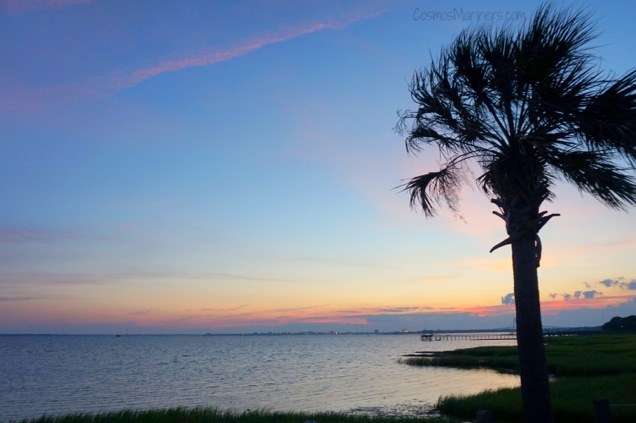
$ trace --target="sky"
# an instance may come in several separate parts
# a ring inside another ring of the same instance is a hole
[[[461,218],[445,211],[431,220],[409,207],[408,194],[396,189],[407,178],[437,169],[439,157],[433,148],[413,157],[406,154],[403,137],[393,131],[399,109],[414,108],[407,89],[411,78],[464,28],[482,25],[521,25],[541,3],[536,1],[236,1],[0,0],[0,333],[247,333],[255,331],[373,331],[494,328],[514,325],[510,248],[487,252],[507,235],[488,198],[471,184],[462,191]],[[539,273],[544,326],[597,326],[616,316],[636,314],[636,229],[633,210],[618,212],[560,182],[555,188],[556,199],[544,209],[561,214],[542,229],[543,258]],[[634,67],[636,2],[594,2],[562,2],[566,8],[585,8],[592,14],[600,34],[593,45],[601,67],[620,76]]]

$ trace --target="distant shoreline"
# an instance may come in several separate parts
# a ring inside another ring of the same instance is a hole
[[[391,331],[387,332],[379,331],[362,331],[358,332],[352,331],[316,331],[282,332],[216,333],[134,333],[127,334],[119,333],[90,334],[56,333],[0,333],[0,336],[111,336],[115,337],[138,336],[208,336],[212,337],[237,336],[255,336],[259,337],[268,336],[341,336],[345,335],[368,336],[375,335],[379,336],[396,335],[446,334],[465,333],[501,333],[515,331],[513,327],[507,328],[485,329],[454,329],[446,330],[442,329],[413,331]],[[601,326],[595,327],[557,327],[545,329],[545,332],[584,332],[588,333],[603,332]]]

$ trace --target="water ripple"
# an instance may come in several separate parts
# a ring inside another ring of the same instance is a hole
[[[206,406],[240,411],[262,408],[284,411],[343,411],[374,414],[408,414],[415,410],[430,409],[440,396],[455,393],[475,393],[484,389],[519,385],[518,377],[489,371],[434,368],[419,368],[398,364],[397,360],[401,355],[423,349],[418,336],[293,336],[249,337],[161,336],[0,336],[0,421],[77,412],[98,412],[126,408],[141,409],[175,406]],[[485,344],[466,341],[462,342],[436,342],[425,345],[430,350],[450,349]]]

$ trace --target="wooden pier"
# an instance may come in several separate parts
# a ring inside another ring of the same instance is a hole
[[[516,340],[516,333],[465,333],[461,334],[421,334],[421,341],[446,341],[469,340],[481,341],[500,340]]]
[[[469,333],[447,334],[421,334],[421,341],[447,341],[470,340],[480,341],[503,340],[516,340],[516,332],[507,332],[505,333]],[[544,332],[543,336],[545,340],[552,338],[570,336],[575,336],[580,334],[580,332]]]

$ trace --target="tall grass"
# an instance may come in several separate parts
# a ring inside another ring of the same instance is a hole
[[[552,382],[550,387],[555,421],[560,422],[595,422],[593,406],[595,399],[606,398],[613,404],[634,404],[636,392],[636,378],[633,373],[616,376],[594,377],[580,377],[560,380]],[[440,398],[437,406],[441,412],[460,417],[473,418],[478,410],[485,409],[492,411],[497,422],[513,422],[520,421],[522,413],[520,388],[507,388],[494,391],[486,391],[475,395],[465,396],[449,396]],[[630,423],[636,421],[636,410],[632,407],[611,407],[612,422],[619,422]]]
[[[135,411],[129,410],[96,414],[73,414],[57,417],[44,416],[36,419],[22,420],[21,423],[300,423],[311,421],[322,423],[394,423],[398,421],[402,423],[450,423],[456,420],[444,417],[400,418],[359,416],[336,413],[286,413],[270,412],[263,410],[235,413],[227,411],[222,411],[212,408],[170,408],[172,409]]]
[[[590,335],[550,339],[546,346],[549,372],[555,376],[587,376],[617,374],[636,372],[636,335]],[[439,366],[463,368],[471,368],[484,367],[504,372],[517,371],[517,350],[513,345],[504,347],[481,347],[434,353],[428,356],[418,356],[402,358],[401,363],[418,366]]]
[[[593,407],[594,399],[607,398],[611,404],[636,404],[636,335],[590,335],[550,339],[546,346],[549,372],[557,378],[551,382],[551,395],[555,422],[595,422]],[[478,410],[487,409],[492,411],[497,422],[515,422],[521,420],[522,413],[520,388],[484,392],[468,396],[451,396],[440,398],[437,408],[443,413],[465,418],[473,418]],[[447,366],[467,368],[476,367],[485,367],[507,372],[517,369],[516,347],[481,347],[433,354],[428,356],[404,358],[401,362],[412,365],[429,366]],[[636,407],[622,407],[616,406],[611,408],[612,422],[636,422]]]
[[[460,368],[489,368],[504,372],[516,371],[518,363],[516,347],[479,347],[468,349],[462,349],[451,351],[435,352],[425,356],[412,356],[401,358],[399,363],[416,366],[436,366]]]
[[[636,335],[590,335],[588,336],[578,336],[551,340],[546,347],[548,358],[549,371],[556,376],[584,376],[618,374],[636,372]]]

